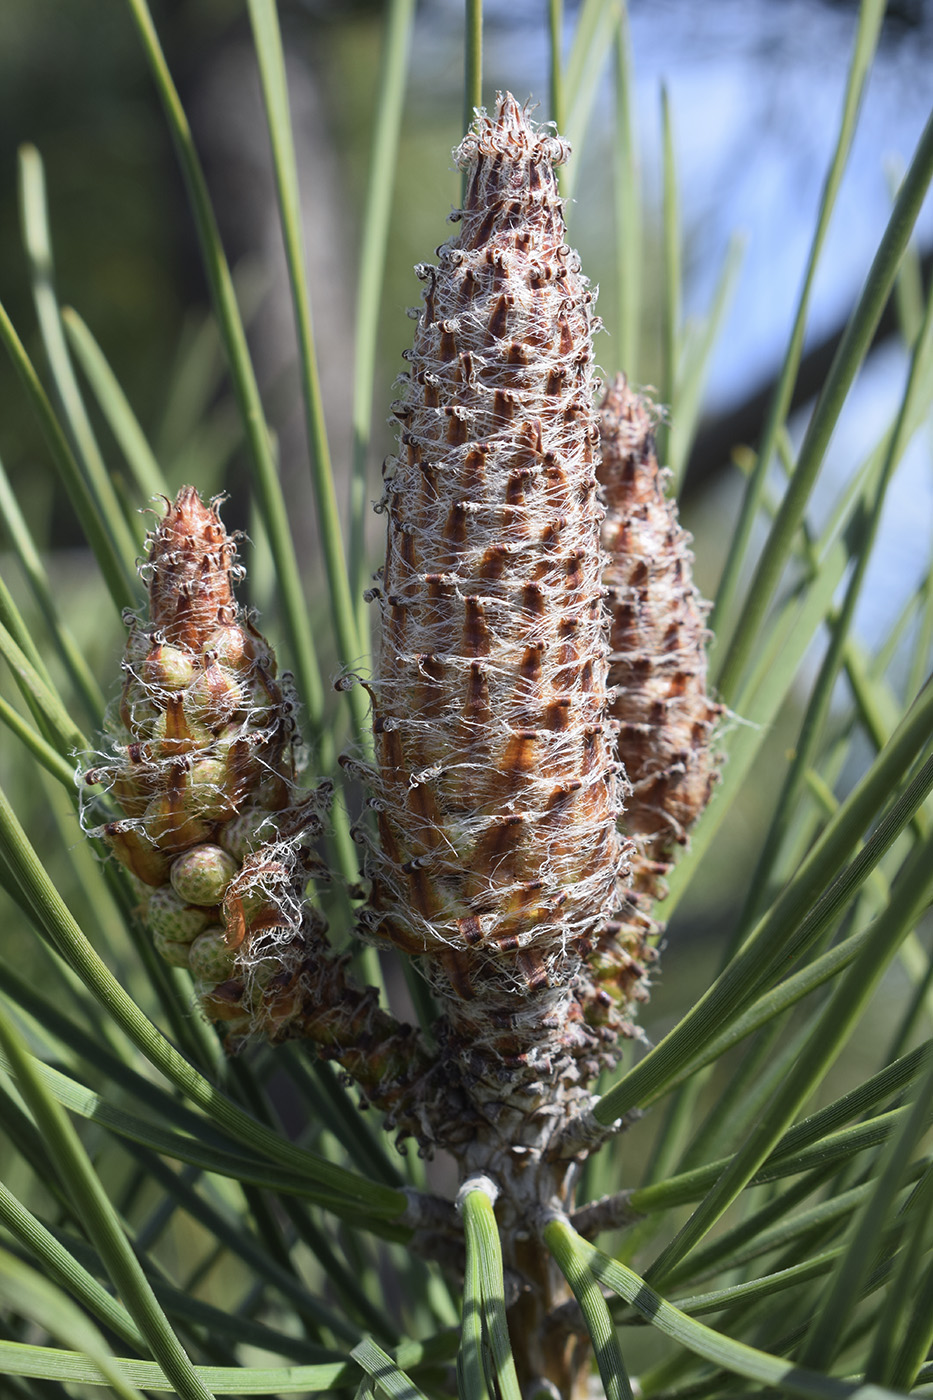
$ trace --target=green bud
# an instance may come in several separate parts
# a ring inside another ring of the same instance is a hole
[[[147,921],[153,934],[175,942],[188,944],[203,931],[211,916],[205,908],[184,903],[169,884],[150,892]]]
[[[167,938],[162,934],[154,932],[153,937],[154,946],[161,957],[172,966],[189,967],[189,944]]]
[[[279,960],[274,957],[267,957],[258,962],[251,968],[250,983],[251,987],[261,993],[267,989],[272,981],[282,970]]]
[[[212,742],[214,736],[211,730],[204,725],[191,721],[183,706],[182,697],[173,695],[164,711],[157,716],[152,728],[152,744],[154,757],[161,758],[174,756],[205,748]]]
[[[168,644],[156,643],[146,657],[142,669],[142,675],[146,684],[159,689],[178,691],[188,686],[194,678],[194,659],[190,652]]]
[[[214,662],[201,672],[185,692],[185,712],[190,722],[215,729],[226,723],[243,704],[243,693],[232,672]]]
[[[255,661],[255,650],[251,637],[242,625],[234,622],[219,627],[209,635],[202,648],[202,657],[209,657],[223,667],[228,667],[242,674],[249,671]]]
[[[190,965],[193,975],[201,982],[215,985],[224,981],[231,976],[235,961],[235,952],[227,946],[224,929],[219,926],[212,926],[196,938],[190,949]]]
[[[179,857],[171,867],[170,877],[173,888],[183,902],[203,906],[212,906],[220,903],[227,888],[237,871],[237,864],[229,854],[220,847],[212,844],[204,844],[195,847]]]
[[[224,826],[219,838],[221,845],[238,863],[242,863],[246,856],[263,844],[275,838],[277,831],[271,813],[263,807],[252,807],[240,813]]]
[[[152,843],[163,852],[179,851],[204,839],[211,831],[210,824],[184,808],[184,792],[173,789],[154,798],[147,807],[143,823],[146,834]]]
[[[130,675],[125,684],[119,707],[119,720],[129,743],[149,736],[152,726],[160,715],[151,698],[150,693],[141,681]]]
[[[267,772],[255,790],[256,799],[270,809],[280,811],[288,806],[291,795],[291,789],[285,779],[275,772]]]
[[[228,772],[226,763],[218,758],[207,757],[194,760],[186,778],[186,790],[187,806],[199,816],[214,822],[226,821],[233,817],[236,810],[234,802],[226,790]]]
[[[260,729],[280,717],[282,711],[283,699],[280,689],[261,669],[256,669],[243,688],[242,706],[246,711],[250,729]]]

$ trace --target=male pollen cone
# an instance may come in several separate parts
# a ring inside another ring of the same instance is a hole
[[[256,1030],[276,1040],[294,1034],[302,1000],[295,971],[281,975],[300,944],[300,898],[307,876],[310,838],[321,826],[316,804],[296,792],[294,703],[278,676],[272,649],[235,602],[233,583],[238,574],[235,541],[227,533],[215,505],[203,503],[194,487],[184,486],[151,533],[141,571],[149,593],[149,619],[130,618],[119,713],[110,718],[111,750],[102,764],[85,773],[85,787],[104,784],[125,814],[98,832],[136,878],[143,913],[158,951],[169,963],[190,969],[204,1014],[224,1024],[231,1049]]]
[[[666,892],[664,881],[675,852],[710,799],[719,772],[712,734],[724,708],[707,697],[706,606],[693,583],[690,537],[679,525],[676,502],[664,494],[670,473],[659,466],[655,447],[654,412],[648,400],[634,393],[621,373],[608,388],[599,410],[602,458],[598,473],[606,508],[601,537],[607,560],[602,579],[607,588],[611,625],[610,685],[616,689],[610,712],[619,722],[618,751],[630,785],[621,828],[633,843],[629,898],[618,922],[602,935],[588,969],[594,986],[610,996],[613,1007],[593,995],[593,986],[582,998],[588,1019],[598,1022],[617,1014],[615,1007],[640,994],[643,964],[653,956],[648,940],[661,932],[650,911]]]
[[[387,550],[380,590],[381,644],[373,683],[378,844],[371,858],[371,935],[424,958],[434,991],[442,998],[462,1044],[547,1070],[555,1052],[586,1039],[571,990],[581,959],[615,907],[626,870],[626,851],[617,831],[621,784],[607,699],[608,660],[596,472],[600,436],[593,401],[591,301],[577,255],[568,247],[554,169],[568,155],[565,143],[532,125],[514,97],[500,96],[494,117],[482,111],[455,156],[469,178],[459,233],[438,250],[438,264],[416,269],[426,286],[402,396],[394,407],[400,425],[398,453],[386,463]]]
[[[427,1056],[417,1037],[380,1008],[376,991],[354,983],[346,957],[329,947],[323,922],[304,896],[309,877],[326,874],[313,851],[332,788],[325,782],[314,793],[298,789],[295,705],[286,677],[279,678],[272,649],[234,599],[233,583],[243,573],[215,505],[203,503],[193,487],[183,487],[149,536],[147,558],[141,569],[149,594],[149,619],[130,618],[119,714],[111,717],[111,752],[84,774],[84,789],[103,784],[125,814],[97,831],[135,878],[141,909],[156,948],[166,962],[190,970],[202,1013],[224,1028],[227,1049],[237,1051],[248,1038],[310,1040],[321,1057],[335,1059],[357,1079],[367,1098],[386,1110],[402,1133],[422,1134],[419,1114],[407,1112],[409,1092],[428,1067]]]
[[[669,472],[659,468],[650,403],[631,391],[623,374],[615,377],[600,406],[602,462],[598,473],[607,509],[601,537],[609,561],[602,577],[609,591],[611,623],[610,683],[617,690],[611,711],[620,722],[619,749],[632,790],[627,800],[623,825],[636,844],[632,875],[636,886],[660,897],[656,865],[666,864],[710,799],[717,774],[717,760],[711,745],[712,731],[724,708],[707,697],[706,605],[693,582],[690,537],[679,525],[676,502],[664,494]]]

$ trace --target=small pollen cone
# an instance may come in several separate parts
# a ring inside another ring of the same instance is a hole
[[[112,751],[83,775],[85,788],[102,783],[125,814],[97,832],[136,879],[143,916],[161,957],[191,972],[201,1009],[225,1031],[227,1049],[235,1051],[251,1036],[275,1042],[302,1037],[355,1074],[369,1098],[391,1112],[402,1131],[411,1131],[401,1107],[406,1085],[426,1072],[426,1056],[408,1027],[401,1027],[377,1006],[375,989],[358,987],[327,942],[323,922],[304,900],[309,877],[326,875],[312,849],[330,799],[329,784],[312,793],[297,790],[298,739],[287,676],[279,679],[272,649],[235,602],[236,548],[213,505],[204,505],[194,488],[184,487],[151,535],[143,574],[149,589],[150,620],[131,620],[124,661],[125,681],[118,714],[111,719]]]
[[[724,709],[707,697],[706,606],[693,583],[690,538],[678,523],[676,502],[664,495],[669,473],[659,468],[655,447],[653,410],[646,400],[631,391],[623,374],[616,376],[599,407],[602,461],[598,474],[606,507],[601,539],[608,559],[602,578],[608,590],[611,621],[610,685],[616,689],[611,711],[619,723],[618,752],[630,784],[622,826],[633,843],[630,902],[620,927],[603,939],[592,960],[601,986],[624,998],[632,994],[632,964],[645,956],[644,937],[658,930],[650,918],[651,905],[665,896],[664,878],[678,846],[687,842],[689,830],[710,799],[717,776],[717,758],[713,744],[714,728]]]
[[[326,795],[299,794],[295,787],[297,743],[293,698],[277,676],[272,649],[235,602],[236,548],[214,506],[203,503],[194,487],[183,487],[149,537],[147,558],[140,569],[149,591],[149,621],[131,618],[123,665],[125,679],[118,713],[110,718],[111,752],[85,775],[85,785],[101,783],[121,807],[124,817],[101,828],[98,833],[137,880],[144,915],[158,952],[169,962],[191,970],[202,1010],[225,1027],[229,1048],[236,1048],[248,1034],[260,1033],[276,1041],[300,1033],[299,975],[294,965],[302,944],[301,894],[308,878],[309,842],[320,829]]]
[[[501,1066],[533,1096],[562,1073],[579,1078],[578,1054],[589,1033],[580,1023],[572,988],[582,957],[617,904],[626,873],[626,851],[619,837],[620,784],[607,696],[608,661],[599,535],[603,511],[597,496],[598,425],[593,405],[591,293],[566,235],[554,168],[569,153],[565,143],[534,126],[514,98],[505,94],[491,117],[481,112],[455,155],[468,178],[458,234],[439,249],[437,266],[420,266],[424,299],[401,398],[394,406],[400,425],[398,454],[386,466],[387,551],[380,589],[381,643],[372,686],[377,771],[374,782],[379,835],[367,865],[374,884],[368,926],[372,938],[418,956],[450,1019],[449,1046],[477,1100],[502,1093]]]

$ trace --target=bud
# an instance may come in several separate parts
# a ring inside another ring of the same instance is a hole
[[[172,765],[167,776],[168,790],[153,798],[146,808],[143,819],[143,828],[150,841],[168,855],[183,850],[195,843],[208,839],[212,832],[211,824],[199,816],[188,806],[184,781],[184,769],[177,765]]]
[[[222,983],[232,975],[235,967],[235,952],[227,945],[226,930],[222,927],[216,924],[197,937],[191,945],[189,965],[193,975],[208,984]]]
[[[160,956],[171,965],[187,969],[190,965],[191,947],[187,941],[168,938],[161,932],[153,929],[153,943]]]
[[[149,927],[153,934],[174,942],[189,944],[203,931],[211,918],[208,910],[187,904],[174,890],[171,885],[163,885],[153,891],[149,900],[146,917]]]
[[[156,690],[163,689],[174,692],[186,689],[194,679],[194,663],[190,653],[180,648],[157,642],[147,654],[143,663],[143,679],[146,685],[152,687]]]
[[[207,651],[204,657],[204,667],[189,687],[186,694],[186,712],[190,720],[205,725],[216,727],[226,724],[243,705],[244,696],[231,671],[219,665]]]
[[[221,847],[209,844],[200,844],[179,857],[172,865],[170,875],[172,887],[183,902],[199,906],[212,906],[220,903],[237,870],[237,863]]]
[[[163,711],[157,714],[151,724],[135,724],[133,729],[147,731],[149,743],[145,752],[158,759],[165,759],[175,755],[184,755],[207,750],[215,737],[207,725],[195,722],[186,701],[186,693],[177,693],[167,697]],[[157,698],[152,694],[151,704],[158,704]]]
[[[708,608],[693,583],[690,538],[679,526],[676,503],[664,494],[669,473],[659,469],[655,450],[653,422],[648,402],[631,392],[620,374],[607,392],[600,411],[603,457],[600,475],[607,508],[602,540],[610,560],[603,578],[609,589],[612,651],[610,683],[617,690],[612,709],[620,724],[619,749],[632,789],[626,808],[625,825],[639,852],[632,861],[635,886],[659,897],[658,865],[667,864],[710,799],[717,775],[717,761],[712,742],[713,731],[725,708],[708,699],[705,616]]]
[[[236,815],[237,809],[235,801],[226,788],[227,766],[220,757],[204,757],[193,760],[185,775],[186,799],[195,814],[211,822],[224,823]]]
[[[260,846],[274,839],[277,829],[272,813],[262,808],[251,808],[239,814],[225,824],[219,838],[225,850],[234,857],[238,863],[242,863],[245,857]]]
[[[138,825],[128,819],[109,823],[98,832],[121,862],[135,878],[147,886],[160,886],[167,880],[170,861],[167,853],[159,849]],[[101,780],[98,774],[93,773],[95,781]]]

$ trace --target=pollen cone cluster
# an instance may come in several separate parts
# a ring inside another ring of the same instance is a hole
[[[402,398],[394,407],[400,427],[398,454],[387,463],[383,507],[388,517],[386,564],[378,591],[382,640],[372,687],[377,770],[374,782],[378,837],[367,866],[374,882],[368,925],[372,938],[418,956],[447,1014],[447,1053],[457,1061],[473,1102],[520,1101],[596,1072],[600,1032],[587,1025],[575,991],[583,962],[618,905],[628,863],[620,835],[621,781],[607,692],[608,661],[597,484],[599,430],[593,403],[591,294],[567,243],[554,169],[567,156],[564,143],[534,127],[508,94],[491,117],[482,112],[456,154],[469,182],[458,234],[438,250],[438,264],[417,269],[426,286]]]
[[[252,1034],[274,1042],[299,1037],[314,1041],[320,1053],[339,1060],[358,1077],[369,1096],[392,1112],[406,1079],[421,1067],[415,1038],[378,1007],[375,989],[357,987],[325,939],[323,924],[304,898],[309,876],[323,872],[311,848],[330,794],[325,784],[311,795],[295,787],[297,734],[288,687],[279,680],[273,651],[234,600],[235,547],[214,506],[204,506],[194,488],[183,488],[150,537],[143,573],[149,591],[149,621],[130,618],[121,700],[111,720],[111,754],[83,774],[85,793],[102,784],[125,814],[96,831],[135,878],[145,920],[163,959],[192,971],[200,1006],[209,1019],[222,1025],[231,1051]]]
[[[607,511],[602,530],[610,621],[611,658],[609,680],[616,693],[610,711],[619,724],[618,750],[629,784],[622,827],[632,843],[630,887],[621,918],[606,931],[590,963],[595,985],[609,991],[617,1005],[632,989],[632,957],[643,958],[647,936],[659,932],[650,910],[667,893],[664,881],[675,852],[710,799],[718,773],[712,732],[724,709],[708,698],[705,617],[707,608],[692,581],[690,538],[678,523],[676,503],[664,494],[669,473],[659,467],[655,448],[654,417],[650,403],[632,391],[620,373],[609,387],[600,406],[601,463],[598,474]]]
[[[83,773],[86,794],[101,785],[123,813],[96,831],[135,878],[144,917],[160,955],[192,972],[200,1005],[234,1050],[248,1037],[306,1040],[350,1073],[401,1134],[450,1149],[468,1169],[496,1167],[516,1184],[534,1160],[553,1175],[546,1194],[560,1193],[579,1140],[562,1129],[589,1104],[598,1071],[615,1060],[645,989],[665,871],[714,787],[713,730],[721,709],[706,697],[704,607],[690,578],[691,556],[656,459],[649,407],[618,377],[597,411],[592,363],[592,295],[567,242],[554,170],[568,150],[505,95],[491,117],[482,111],[455,155],[467,178],[458,231],[418,273],[426,285],[402,396],[395,404],[400,446],[385,468],[386,562],[373,596],[382,615],[379,648],[371,681],[375,767],[345,761],[368,785],[375,822],[359,824],[372,891],[359,920],[365,937],[416,959],[440,1004],[434,1048],[379,1006],[375,989],[357,986],[307,897],[309,878],[325,873],[314,848],[331,791],[298,792],[294,706],[269,646],[233,597],[237,552],[215,509],[184,487],[152,533],[143,573],[149,590],[149,619],[130,618],[122,695],[111,721],[111,749]]]

